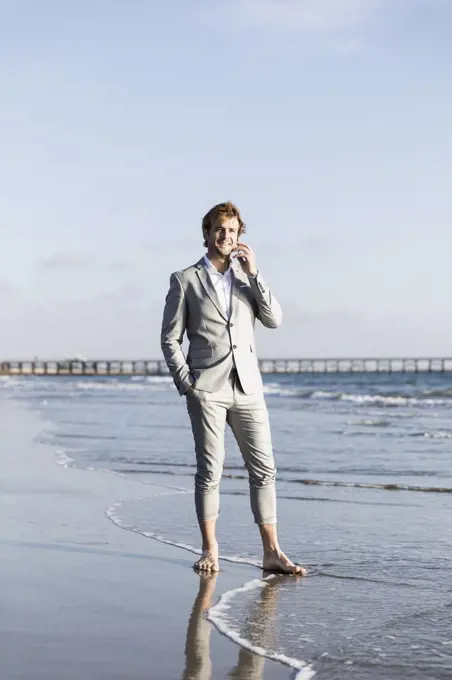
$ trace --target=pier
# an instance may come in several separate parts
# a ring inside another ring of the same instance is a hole
[[[434,358],[417,357],[413,358],[345,358],[259,359],[259,367],[262,374],[286,374],[369,373],[439,373],[452,372],[452,358]],[[109,359],[79,360],[36,360],[10,361],[0,362],[0,375],[7,376],[149,376],[164,376],[169,374],[165,360],[132,359],[114,360]]]

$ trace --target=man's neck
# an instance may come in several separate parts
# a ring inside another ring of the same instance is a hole
[[[219,273],[224,274],[228,269],[230,265],[230,257],[224,258],[218,257],[218,255],[207,252],[206,256],[214,267],[216,268]]]

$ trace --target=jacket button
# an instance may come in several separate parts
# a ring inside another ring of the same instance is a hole
[[[230,323],[229,326],[232,327],[235,325],[232,323]]]
[[[232,349],[235,349],[233,350],[237,349],[237,346],[236,345],[233,345]]]

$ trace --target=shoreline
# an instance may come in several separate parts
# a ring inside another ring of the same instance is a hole
[[[192,569],[193,557],[185,551],[119,528],[106,517],[105,510],[116,502],[149,496],[149,502],[160,485],[143,485],[107,471],[79,469],[58,464],[57,453],[51,446],[33,441],[44,427],[38,415],[16,401],[0,397],[1,455],[0,489],[4,527],[0,541],[2,546],[1,577],[7,588],[3,598],[2,635],[4,646],[2,678],[88,680],[127,678],[131,680],[183,678],[224,678],[233,676],[245,680],[281,680],[293,676],[294,668],[257,655],[219,633],[205,615],[206,606],[217,603],[222,595],[260,576],[261,572],[247,565],[222,563],[222,570],[213,584],[197,575]]]

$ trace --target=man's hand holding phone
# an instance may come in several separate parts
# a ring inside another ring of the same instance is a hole
[[[249,276],[254,276],[257,274],[257,270],[254,252],[252,250],[248,245],[242,242],[238,242],[237,247],[235,251],[236,256],[244,272]]]

